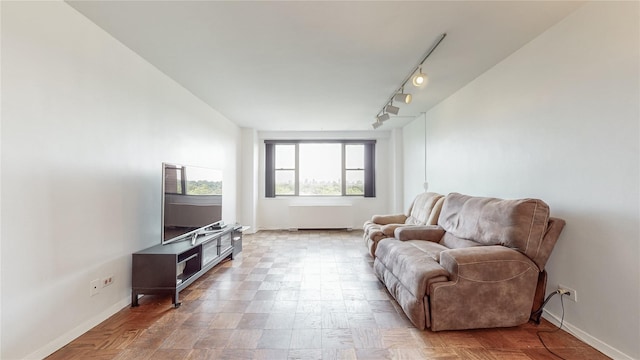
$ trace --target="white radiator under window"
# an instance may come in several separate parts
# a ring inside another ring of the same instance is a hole
[[[353,210],[350,204],[337,204],[332,205],[328,204],[306,204],[302,205],[289,205],[289,230],[304,229],[352,229],[353,223]]]

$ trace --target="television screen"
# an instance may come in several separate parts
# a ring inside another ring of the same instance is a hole
[[[163,192],[162,215],[162,243],[165,244],[188,237],[204,228],[211,227],[222,220],[222,171],[218,170],[199,167],[179,165],[163,163]]]

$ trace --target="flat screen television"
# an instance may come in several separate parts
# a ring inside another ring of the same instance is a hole
[[[201,233],[218,229],[223,225],[222,218],[222,171],[208,168],[163,163],[162,202],[162,244],[167,244],[176,241],[187,239],[194,239]]]

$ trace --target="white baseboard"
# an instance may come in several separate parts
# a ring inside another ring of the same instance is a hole
[[[128,297],[119,301],[115,304],[99,314],[86,321],[70,331],[62,335],[36,351],[28,355],[25,359],[42,359],[50,355],[63,347],[75,339],[110,317],[124,308],[130,305],[131,301],[130,297]]]
[[[620,351],[576,327],[565,320],[562,324],[562,329],[563,329],[580,340],[596,349],[612,359],[621,360],[637,360]],[[561,321],[560,317],[545,310],[544,309],[543,316],[544,318],[555,325],[560,326]]]

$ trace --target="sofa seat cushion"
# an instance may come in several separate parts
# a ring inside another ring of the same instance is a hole
[[[466,247],[484,246],[477,242],[470,240],[460,238],[456,236],[451,233],[447,232],[441,239],[439,243],[445,247],[451,249],[468,248]]]
[[[395,276],[405,289],[411,293],[415,298],[421,298],[427,295],[427,289],[431,283],[430,279],[437,279],[445,282],[448,278],[448,273],[438,262],[435,258],[439,258],[439,253],[446,248],[436,243],[422,241],[418,240],[406,241],[401,242],[394,239],[383,239],[378,244],[376,251],[376,260],[383,264],[386,269]]]
[[[448,248],[438,243],[434,242],[427,241],[421,240],[408,240],[403,243],[410,245],[416,249],[415,252],[420,251],[433,260],[438,263],[440,262],[440,253],[443,251],[448,250]]]

